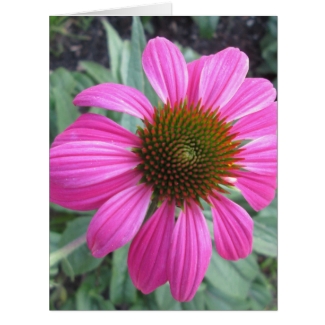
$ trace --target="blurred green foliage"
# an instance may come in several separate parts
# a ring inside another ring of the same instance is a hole
[[[192,18],[197,25],[199,29],[199,33],[200,37],[209,39],[213,38],[213,37],[216,32],[220,16],[192,16]]]
[[[261,41],[260,44],[262,58],[264,59],[263,63],[258,67],[257,72],[263,75],[269,75],[274,76],[273,83],[276,89],[277,87],[277,76],[276,78],[277,72],[277,16],[272,16],[268,18],[267,27],[267,32]]]
[[[52,40],[55,36],[56,33],[61,33],[64,29],[64,23],[67,21],[68,17],[66,16],[51,16],[49,17],[50,29],[50,40]]]
[[[50,16],[49,22],[50,26],[49,25],[50,35],[50,42],[53,43],[50,47],[50,53],[54,54],[55,56],[59,56],[63,51],[63,43],[62,36],[69,38],[81,40],[89,40],[88,36],[74,34],[70,32],[70,26],[74,24],[80,28],[85,31],[89,28],[92,21],[95,18],[91,16],[88,17],[86,16],[77,17],[79,18],[74,17],[62,16]]]
[[[127,245],[101,259],[93,259],[85,243],[50,268],[50,310],[113,310],[118,309],[143,310],[255,310],[276,309],[277,261],[277,198],[267,208],[258,213],[253,210],[238,191],[232,190],[229,197],[247,210],[254,220],[255,227],[254,231],[253,252],[248,258],[236,262],[226,261],[219,256],[215,250],[211,212],[209,206],[203,202],[204,210],[214,247],[211,262],[205,277],[194,299],[186,303],[179,303],[172,298],[168,283],[162,286],[149,295],[144,295],[133,286],[127,270]],[[98,83],[109,82],[122,83],[136,88],[143,92],[156,107],[160,101],[152,89],[142,69],[141,56],[146,43],[144,32],[139,17],[133,17],[131,40],[123,40],[105,18],[101,21],[107,34],[107,43],[110,60],[110,70],[95,62],[85,61],[79,62],[83,71],[71,72],[63,68],[58,68],[50,74],[50,142],[82,113],[72,103],[74,96],[82,90]],[[94,212],[79,213],[51,204],[50,235],[50,254],[56,251],[85,233]],[[276,23],[271,16],[269,34],[261,44],[263,55],[269,68],[273,73],[276,33]],[[85,110],[107,116],[134,132],[141,121],[131,116],[94,107],[90,107]],[[183,48],[178,45],[188,62],[198,58],[198,54],[190,48]],[[53,25],[62,25],[67,20],[59,17],[50,17]]]

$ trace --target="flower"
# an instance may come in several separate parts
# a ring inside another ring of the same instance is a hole
[[[158,37],[149,41],[144,51],[142,61],[144,70],[152,86],[164,104],[160,109],[154,108],[142,93],[128,86],[110,83],[101,84],[82,91],[74,100],[76,106],[95,106],[126,113],[142,119],[144,124],[135,135],[104,116],[87,113],[81,116],[54,140],[50,153],[50,193],[51,201],[64,207],[81,211],[98,209],[90,223],[87,233],[87,243],[94,257],[102,257],[131,241],[128,257],[129,272],[134,285],[144,293],[149,293],[168,281],[173,297],[179,301],[188,301],[193,298],[207,270],[212,252],[212,245],[208,228],[201,209],[202,198],[210,204],[213,218],[214,236],[217,251],[224,259],[237,260],[250,254],[252,250],[253,221],[245,210],[225,196],[227,187],[237,187],[251,206],[256,210],[264,209],[275,196],[277,166],[276,115],[276,91],[268,80],[257,78],[246,78],[248,67],[248,57],[237,48],[228,48],[214,55],[205,56],[187,65],[179,49],[166,39]],[[151,217],[142,225],[151,201],[159,206]],[[181,211],[175,219],[175,207],[180,207]]]

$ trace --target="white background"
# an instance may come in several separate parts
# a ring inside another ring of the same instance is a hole
[[[273,324],[286,321],[306,323],[314,323],[315,319],[324,319],[322,310],[324,303],[324,223],[325,215],[323,203],[324,183],[324,110],[324,32],[322,12],[319,2],[311,0],[305,3],[298,1],[227,1],[200,0],[196,1],[172,0],[172,14],[189,16],[196,15],[274,15],[278,16],[279,45],[278,50],[279,150],[279,286],[278,294],[279,312],[160,312],[111,312],[50,312],[48,300],[48,196],[48,105],[49,37],[48,24],[50,15],[66,14],[157,3],[156,1],[144,0],[137,3],[130,0],[118,0],[118,7],[110,1],[69,1],[57,0],[50,3],[31,0],[19,3],[7,4],[6,12],[3,7],[0,23],[1,43],[1,131],[1,190],[2,218],[0,242],[2,254],[1,265],[1,322],[7,324],[31,321],[36,324],[95,324],[99,322],[119,324],[125,321],[140,323],[164,322],[168,321],[177,324],[192,319],[191,324],[204,321],[221,324],[258,324]]]

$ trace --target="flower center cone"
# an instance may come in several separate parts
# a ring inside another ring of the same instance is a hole
[[[234,157],[242,149],[239,149],[240,141],[234,141],[236,134],[231,133],[232,125],[220,119],[220,115],[217,110],[212,111],[211,109],[204,110],[199,104],[195,107],[184,102],[173,107],[167,104],[161,109],[155,108],[152,124],[144,120],[145,128],[138,127],[137,132],[142,141],[142,148],[133,148],[142,161],[136,168],[144,173],[141,181],[153,186],[153,196],[158,197],[159,201],[175,199],[177,205],[183,208],[185,200],[189,203],[192,199],[201,206],[199,199],[205,199],[209,204],[208,195],[214,196],[213,190],[220,192],[226,192],[223,186],[231,185],[226,179],[234,176],[234,171],[241,167],[236,164],[240,159]]]

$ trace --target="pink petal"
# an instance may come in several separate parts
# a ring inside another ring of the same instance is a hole
[[[50,149],[50,182],[61,188],[73,188],[84,187],[98,183],[123,173],[135,167],[141,160],[137,155],[120,147],[103,142],[91,141],[80,141],[78,142],[69,142]]]
[[[66,208],[79,211],[88,211],[97,209],[111,197],[129,187],[136,185],[140,180],[142,176],[142,172],[135,170],[130,170],[107,180],[101,181],[99,178],[98,182],[84,187],[70,188],[66,188],[59,186],[52,182],[50,184],[50,201]]]
[[[229,260],[236,260],[247,257],[252,252],[253,230],[253,220],[245,210],[234,202],[223,196],[218,194],[218,200],[211,196],[210,199],[215,207],[211,207],[212,212],[214,229],[214,235],[217,251],[222,258]]]
[[[145,216],[149,203],[152,192],[151,187],[144,184],[131,187],[117,194],[104,203],[94,216],[90,223],[87,233],[87,244],[94,257],[102,257],[119,248],[124,245],[132,239],[140,228]]]
[[[202,98],[202,103],[206,109],[211,107],[215,109],[224,106],[234,95],[244,80],[248,70],[248,59],[246,54],[235,48],[228,48],[208,58],[202,70],[199,88],[199,98]]]
[[[52,145],[52,147],[63,144],[67,142],[80,141],[100,141],[109,143],[124,147],[141,147],[141,141],[138,137],[105,116],[89,113],[87,113],[82,115],[71,125],[63,132],[56,137]]]
[[[273,87],[273,84],[269,81],[265,79],[259,78],[246,78],[239,89],[231,99],[225,106],[221,108],[221,118],[227,117],[226,121],[231,121],[251,113],[256,112],[270,105],[275,100],[276,96],[276,91]]]
[[[242,194],[254,210],[258,211],[264,208],[269,205],[274,198],[275,194],[276,184],[276,175],[269,176],[257,174],[252,172],[239,171],[235,173],[238,175],[238,176],[234,185],[242,192]]]
[[[188,103],[191,104],[197,104],[200,98],[199,97],[199,87],[202,69],[203,69],[205,63],[209,57],[207,56],[202,56],[201,58],[192,62],[188,64],[187,63],[188,75],[188,86],[187,93]]]
[[[154,214],[144,225],[137,234],[133,240],[129,249],[128,260],[129,274],[135,286],[144,293],[148,294],[167,281],[167,271],[166,269],[167,259],[172,233],[174,227],[175,209],[175,203],[169,203],[165,201]]]
[[[191,206],[185,203],[185,212],[181,212],[176,223],[172,236],[170,251],[167,264],[167,270],[172,296],[179,301],[190,301],[194,296],[199,286],[203,279],[209,264],[212,252],[212,246],[209,231],[203,215],[199,207],[192,201]]]
[[[258,174],[269,175],[276,175],[277,171],[277,139],[275,135],[267,135],[252,141],[242,147],[243,151],[236,155],[236,157],[243,158],[245,160],[238,162],[244,168],[250,171],[254,172]]]
[[[179,101],[185,98],[188,81],[188,74],[185,60],[179,49],[171,42],[164,38],[158,37],[149,41],[144,51],[142,59],[143,68],[152,86],[162,101],[166,104],[168,99],[173,107],[174,104],[181,102]]]
[[[149,122],[152,122],[152,118],[154,111],[152,106],[148,99],[138,90],[128,86],[111,83],[103,83],[84,90],[76,96],[73,102],[75,106],[94,106],[107,109],[125,113],[142,119],[147,118]]]
[[[240,133],[236,136],[235,140],[250,139],[254,139],[265,135],[269,135],[276,134],[277,126],[277,103],[275,102],[268,107],[254,113],[247,115],[243,117],[234,125],[232,129],[232,133]]]

